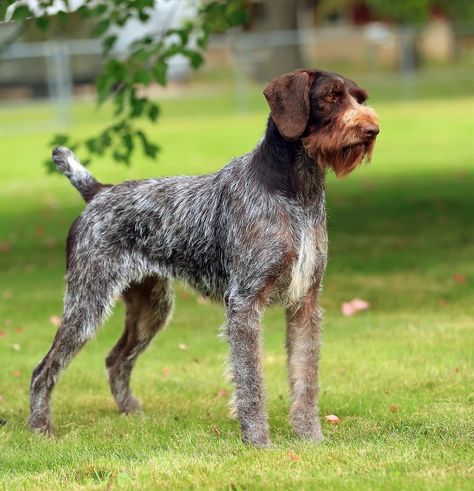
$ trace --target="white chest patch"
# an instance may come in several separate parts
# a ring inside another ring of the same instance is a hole
[[[288,299],[292,302],[298,301],[306,294],[312,283],[314,272],[316,267],[317,257],[317,252],[315,231],[313,227],[307,225],[302,231],[300,239],[298,254],[292,269],[291,280],[288,289]]]

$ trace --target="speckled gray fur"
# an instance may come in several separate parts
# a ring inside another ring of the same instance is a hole
[[[324,165],[306,150],[300,138],[288,140],[274,122],[276,110],[272,109],[265,135],[253,151],[229,163],[220,171],[210,175],[173,177],[126,182],[112,186],[102,186],[79,163],[70,150],[60,147],[53,152],[53,160],[89,203],[72,226],[68,237],[67,278],[63,320],[50,350],[34,371],[31,384],[31,427],[44,432],[51,432],[49,399],[59,374],[102,324],[117,296],[123,294],[127,311],[124,333],[106,360],[112,392],[120,411],[127,413],[141,408],[129,388],[130,374],[136,359],[166,322],[172,307],[171,278],[179,278],[206,296],[225,303],[227,318],[225,333],[230,345],[230,366],[235,387],[234,404],[244,441],[263,447],[269,443],[262,365],[261,317],[266,306],[273,302],[280,302],[287,311],[287,343],[289,376],[292,399],[290,418],[295,432],[303,437],[319,441],[322,437],[316,402],[321,326],[319,292],[326,263],[327,248],[324,185]]]

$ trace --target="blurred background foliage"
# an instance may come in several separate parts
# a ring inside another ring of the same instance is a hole
[[[113,118],[101,131],[80,140],[66,132],[56,133],[49,145],[67,145],[80,152],[86,165],[94,155],[108,154],[116,162],[130,164],[135,150],[139,147],[147,157],[156,158],[159,148],[158,141],[144,131],[143,120],[158,121],[161,105],[146,89],[165,85],[171,80],[190,78],[190,71],[202,68],[208,49],[210,55],[225,52],[227,66],[234,69],[236,82],[240,87],[240,100],[246,98],[244,85],[252,80],[264,82],[279,74],[304,66],[327,63],[342,69],[351,67],[351,59],[364,58],[362,65],[372,69],[401,68],[404,90],[408,97],[413,90],[412,72],[430,60],[453,63],[461,57],[460,46],[471,46],[474,3],[466,0],[396,0],[388,2],[380,0],[257,0],[160,1],[148,0],[45,0],[25,1],[5,0],[0,6],[0,20],[8,21],[0,27],[0,52],[6,53],[13,42],[21,40],[26,51],[40,45],[42,41],[69,41],[58,52],[43,57],[48,65],[64,65],[48,68],[47,81],[50,95],[56,90],[58,102],[64,106],[77,85],[94,82],[98,106],[109,100],[113,107]],[[28,85],[27,78],[19,81],[0,76],[0,98],[3,86]],[[92,51],[78,48],[80,40],[98,39]],[[4,70],[16,62],[14,53],[4,61]],[[76,65],[92,62],[95,67],[81,70]],[[36,90],[41,90],[41,81],[35,72]],[[351,37],[358,52],[351,53]],[[19,57],[32,63],[27,53]],[[49,157],[45,162],[52,169]],[[71,70],[72,59],[76,67]]]

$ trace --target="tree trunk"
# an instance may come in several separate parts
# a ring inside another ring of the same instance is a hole
[[[297,15],[299,2],[295,0],[262,0],[258,5],[258,10],[252,21],[252,32],[262,35],[261,43],[256,42],[252,49],[260,52],[256,58],[251,69],[252,74],[257,81],[267,81],[281,74],[303,67],[297,31],[298,27]],[[272,36],[271,31],[280,31]]]

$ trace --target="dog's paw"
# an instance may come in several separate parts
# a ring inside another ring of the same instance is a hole
[[[264,428],[251,431],[249,430],[242,430],[242,441],[246,444],[248,444],[258,448],[265,448],[271,446],[271,441],[269,432],[267,427]]]
[[[138,413],[142,412],[142,408],[141,404],[139,400],[132,396],[128,396],[126,400],[119,404],[119,410],[121,413],[126,414]]]
[[[319,420],[310,418],[308,419],[298,419],[294,418],[292,422],[292,426],[294,431],[299,438],[316,442],[323,441],[324,437]]]
[[[52,432],[52,428],[51,419],[49,414],[43,413],[34,413],[30,416],[29,423],[30,429],[46,436],[51,436]]]
[[[314,428],[314,429],[310,431],[300,432],[296,432],[297,436],[302,439],[314,442],[322,442],[325,438],[320,428]]]

